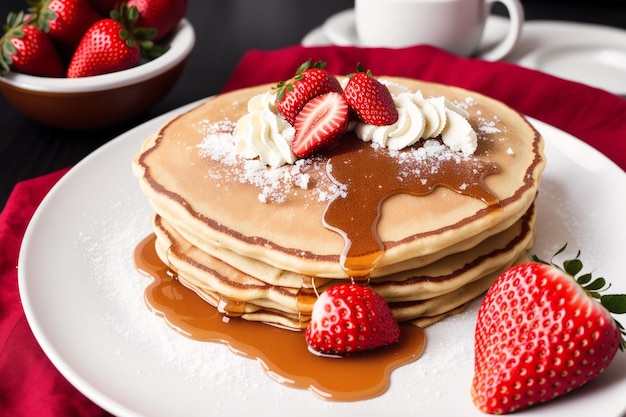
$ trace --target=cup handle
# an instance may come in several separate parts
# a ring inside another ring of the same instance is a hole
[[[521,35],[524,19],[524,10],[522,5],[519,0],[486,0],[489,13],[494,3],[500,2],[507,8],[509,16],[509,27],[507,35],[498,43],[493,47],[485,51],[479,52],[480,57],[486,60],[495,61],[502,59],[514,48]]]

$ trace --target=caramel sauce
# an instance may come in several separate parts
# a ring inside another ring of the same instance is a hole
[[[363,146],[363,142],[350,132],[342,138],[341,143],[330,152],[327,167],[327,173],[332,181],[344,189],[330,201],[325,211],[323,220],[324,226],[340,234],[344,240],[344,248],[340,257],[342,269],[351,277],[358,281],[366,281],[383,253],[384,247],[376,232],[382,204],[390,196],[400,193],[421,196],[429,194],[438,186],[444,186],[458,193],[482,200],[488,205],[494,205],[498,200],[485,185],[483,179],[488,175],[499,171],[497,164],[484,161],[475,157],[428,158],[424,160],[408,157],[400,164],[398,157],[385,150],[378,150],[369,145]]]
[[[307,389],[320,398],[331,401],[354,401],[375,397],[386,391],[389,385],[391,372],[398,367],[417,360],[425,348],[425,335],[421,328],[407,324],[401,325],[401,335],[398,343],[379,349],[341,358],[319,357],[308,350],[304,333],[237,318],[226,317],[192,291],[177,281],[175,276],[159,258],[154,248],[155,236],[150,235],[137,245],[134,258],[137,269],[154,280],[145,290],[145,300],[150,309],[180,333],[195,340],[227,344],[233,352],[248,358],[258,360],[269,377],[277,382],[294,388]]]

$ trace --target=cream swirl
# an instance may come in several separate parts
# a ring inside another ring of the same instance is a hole
[[[440,136],[443,144],[454,151],[460,151],[466,155],[473,154],[477,147],[477,135],[468,120],[470,115],[464,110],[454,104],[444,97],[423,97],[421,91],[412,92],[393,83],[385,83],[392,94],[399,115],[398,119],[394,124],[386,126],[378,126],[362,123],[357,123],[354,129],[356,135],[364,141],[369,141],[392,150],[399,150],[415,144],[420,141]]]
[[[248,103],[248,112],[237,121],[233,134],[238,154],[247,159],[258,158],[264,164],[274,168],[287,164],[295,163],[296,158],[291,149],[291,145],[295,132],[294,127],[278,114],[275,105],[275,93],[269,91],[263,94],[252,97]]]

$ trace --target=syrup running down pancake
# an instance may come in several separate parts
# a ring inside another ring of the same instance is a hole
[[[169,122],[147,140],[132,164],[143,191],[155,209],[154,226],[157,252],[165,264],[178,274],[180,281],[226,314],[295,328],[306,328],[316,294],[335,283],[351,279],[365,280],[389,302],[396,319],[426,325],[455,312],[487,289],[497,274],[522,258],[533,240],[535,214],[533,205],[545,162],[541,135],[519,114],[500,102],[467,90],[407,79],[380,77],[428,96],[442,96],[469,112],[469,122],[478,135],[478,147],[471,156],[450,150],[435,152],[420,151],[420,144],[396,152],[361,140],[348,131],[334,149],[275,168],[238,155],[233,135],[236,122],[248,112],[248,100],[271,89],[267,85],[221,94]]]

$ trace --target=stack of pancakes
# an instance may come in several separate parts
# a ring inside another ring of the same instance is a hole
[[[247,100],[272,88],[269,84],[219,95],[167,123],[147,140],[133,162],[133,170],[155,211],[153,219],[157,253],[183,283],[226,314],[297,329],[307,327],[315,297],[330,285],[352,279],[345,262],[346,239],[340,225],[325,226],[325,215],[332,204],[345,197],[346,189],[332,177],[332,158],[358,152],[389,152],[346,134],[346,140],[356,143],[273,169],[237,155],[232,133],[237,120],[247,112]],[[498,168],[479,178],[490,200],[464,193],[464,178],[455,178],[456,188],[438,182],[429,193],[394,192],[380,201],[378,222],[368,225],[383,251],[373,264],[366,283],[386,299],[397,319],[425,326],[459,310],[484,292],[501,272],[523,258],[533,241],[535,217],[534,203],[545,162],[542,137],[521,115],[496,100],[466,90],[408,79],[381,77],[429,96],[443,96],[467,110],[470,122],[479,135],[478,150],[469,160]],[[350,206],[351,219],[358,224],[362,214],[378,202],[369,201],[365,191],[362,205]],[[436,170],[438,154],[420,160],[422,176]],[[396,151],[398,163],[407,151]]]

